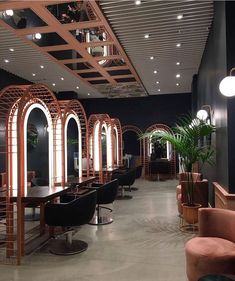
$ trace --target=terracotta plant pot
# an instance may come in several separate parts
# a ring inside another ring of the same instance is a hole
[[[198,222],[198,210],[201,206],[201,204],[194,204],[194,206],[188,206],[187,203],[183,203],[182,205],[183,211],[183,217],[186,222],[190,224],[194,224]]]

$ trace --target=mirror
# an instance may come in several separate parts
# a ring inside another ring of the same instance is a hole
[[[106,131],[104,127],[102,127],[101,137],[102,151],[102,165],[103,167],[107,167],[107,136]]]
[[[67,126],[67,170],[67,176],[74,176],[78,174],[79,168],[79,155],[78,136],[78,129],[77,124],[74,118],[70,118],[70,119]]]
[[[49,180],[49,148],[48,123],[45,115],[43,111],[38,108],[34,108],[30,113],[28,118],[27,127],[27,169],[28,173],[34,171],[36,177],[40,177]]]
[[[113,146],[113,155],[114,157],[113,162],[116,167],[118,163],[118,161],[117,163],[118,159],[118,153],[117,140],[118,142],[117,133],[115,129],[113,132],[113,141],[114,139]]]

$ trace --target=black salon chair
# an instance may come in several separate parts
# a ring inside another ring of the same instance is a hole
[[[96,211],[97,211],[95,215],[92,219],[89,224],[96,225],[104,225],[109,224],[113,222],[113,220],[110,216],[104,215],[102,215],[102,209],[109,210],[107,211],[112,212],[112,209],[103,205],[109,204],[113,203],[117,195],[119,184],[118,186],[118,181],[119,180],[115,179],[111,181],[104,184],[92,184],[92,188],[96,189],[97,191],[97,204]]]
[[[86,242],[79,240],[72,240],[72,235],[75,229],[71,227],[75,227],[89,223],[93,216],[95,211],[97,199],[97,191],[93,190],[67,203],[49,203],[45,205],[45,220],[46,224],[53,227],[56,226],[60,226],[66,229],[65,236],[66,234],[66,240],[60,239],[54,239],[50,248],[50,252],[57,255],[71,255],[79,253],[84,251],[88,248],[88,244]]]
[[[132,186],[134,182],[136,177],[136,169],[130,169],[132,170],[128,170],[124,173],[117,174],[119,173],[117,173],[113,174],[112,178],[115,179],[115,178],[118,179],[119,185],[121,188],[121,195],[116,197],[120,200],[125,199],[132,199],[132,196],[128,195],[125,195],[125,187],[128,187],[128,190],[131,191],[131,184]]]
[[[140,165],[136,167],[136,179],[141,178],[142,175],[142,171],[143,165]]]

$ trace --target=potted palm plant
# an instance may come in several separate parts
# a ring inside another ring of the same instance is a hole
[[[180,163],[182,167],[184,172],[186,172],[188,176],[186,192],[187,194],[187,206],[195,206],[194,197],[194,189],[195,183],[193,180],[192,173],[193,165],[197,162],[200,170],[205,163],[213,164],[214,149],[212,148],[211,144],[205,141],[215,130],[215,126],[207,123],[199,118],[193,118],[190,116],[185,117],[181,118],[174,128],[173,127],[172,132],[162,131],[157,131],[150,135],[152,138],[156,138],[162,141],[167,141],[172,144],[175,150],[180,156]],[[144,134],[143,137],[149,137],[149,134]]]

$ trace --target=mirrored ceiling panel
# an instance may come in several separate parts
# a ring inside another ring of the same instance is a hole
[[[69,2],[58,4],[47,6],[48,10],[52,13],[61,24],[65,24],[79,22],[87,21],[96,19],[96,16],[93,10],[89,4],[84,1],[71,1],[73,2]]]
[[[8,9],[4,11],[0,11],[0,18],[6,23],[15,29],[21,29],[35,27],[47,26],[47,24],[36,14],[31,10],[31,9],[28,8],[24,9],[15,10],[11,9]]]
[[[60,36],[55,32],[51,32],[53,33],[46,33],[40,34],[42,33],[37,33],[30,35],[27,36],[27,38],[32,40],[34,43],[40,47],[52,46],[63,45],[67,44],[67,42]]]
[[[56,51],[52,51],[48,52],[49,54],[58,60],[70,59],[81,58],[80,54],[76,51],[71,49],[72,50],[66,50]]]

